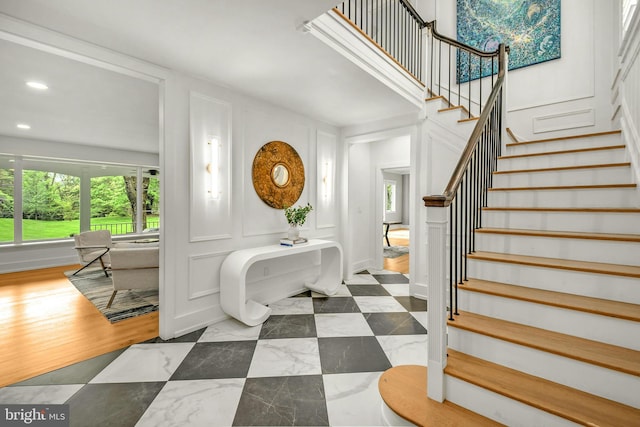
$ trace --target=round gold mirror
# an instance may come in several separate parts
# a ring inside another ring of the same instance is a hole
[[[257,194],[267,205],[277,209],[281,209],[292,206],[299,198],[303,190],[305,181],[304,167],[301,158],[293,147],[283,141],[272,141],[260,147],[253,161],[252,172],[253,184]]]
[[[271,177],[275,185],[281,188],[286,187],[289,182],[289,170],[283,163],[279,163],[274,166],[272,170]]]

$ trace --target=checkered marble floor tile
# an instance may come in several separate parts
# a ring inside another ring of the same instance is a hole
[[[70,404],[70,426],[285,426],[294,425],[317,426],[382,426],[380,415],[381,401],[377,387],[379,376],[391,366],[406,364],[427,364],[427,302],[409,296],[408,279],[405,275],[384,271],[361,273],[346,281],[336,296],[328,297],[311,291],[271,304],[272,314],[264,324],[252,328],[230,319],[173,340],[165,341],[158,338],[64,368],[0,390],[0,403]]]

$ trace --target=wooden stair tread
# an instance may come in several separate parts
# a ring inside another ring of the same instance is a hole
[[[640,267],[634,266],[581,261],[519,255],[491,252],[477,251],[467,256],[470,259],[482,260],[496,262],[501,262],[524,265],[578,271],[629,277],[640,278]]]
[[[458,328],[517,344],[617,371],[636,376],[640,376],[640,351],[630,349],[574,336],[477,314],[460,310],[454,321],[448,321],[448,326]]]
[[[594,240],[623,241],[630,242],[640,242],[640,235],[632,234],[591,233],[582,232],[560,231],[531,230],[527,229],[517,229],[485,228],[476,229],[476,233],[491,234],[503,234],[523,236],[540,237],[567,238]]]
[[[530,375],[449,349],[445,373],[452,376],[537,408],[570,420],[580,424],[592,426],[610,426],[614,427],[623,426],[640,425],[640,410],[537,377]]]
[[[528,173],[549,172],[571,170],[606,168],[630,167],[632,163],[628,162],[622,163],[598,164],[585,165],[569,166],[558,167],[542,168],[528,169],[506,170],[493,171],[493,175],[508,174]]]
[[[559,141],[592,137],[604,136],[614,134],[621,134],[621,130],[617,130],[613,131],[610,131],[594,133],[578,135],[573,135],[569,136],[544,139],[528,141],[522,141],[511,143],[506,144],[507,147],[512,146],[516,146],[526,144],[532,144]],[[506,131],[509,132],[509,130]]]
[[[581,213],[579,212],[588,213],[640,213],[640,208],[610,208],[604,207],[582,208],[554,207],[499,207],[493,206],[491,207],[482,207],[482,210],[487,211],[520,211],[543,212],[566,212]]]
[[[457,405],[447,401],[440,403],[427,397],[427,367],[415,365],[400,365],[392,368],[384,372],[380,378],[378,384],[379,391],[385,403],[397,414],[407,420],[419,426],[442,426],[446,427],[461,426],[496,426],[500,424]]]
[[[598,151],[609,150],[624,149],[627,147],[624,145],[613,145],[611,146],[607,146],[593,147],[576,149],[553,151],[547,151],[543,152],[529,153],[513,155],[505,155],[497,157],[500,159],[509,159],[527,157],[545,156],[550,155],[573,154],[583,152]]]
[[[628,320],[640,322],[640,305],[579,295],[565,293],[539,289],[471,278],[458,288],[466,291],[477,292],[486,294],[557,307],[579,311]]]
[[[488,191],[519,191],[542,190],[574,190],[597,189],[631,188],[636,188],[637,184],[633,183],[627,183],[623,184],[611,184],[589,185],[579,185],[557,186],[544,186],[516,187],[505,187],[499,188],[493,187],[488,189]]]

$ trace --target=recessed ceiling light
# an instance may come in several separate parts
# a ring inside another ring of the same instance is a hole
[[[47,90],[48,88],[49,87],[45,84],[41,82],[33,81],[29,81],[25,83],[28,85],[26,86],[28,86],[35,89],[42,90]]]
[[[17,124],[17,128],[27,130],[31,128],[31,126],[27,124],[22,123],[18,123],[20,124]]]

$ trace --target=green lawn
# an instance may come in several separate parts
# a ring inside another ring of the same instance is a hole
[[[23,220],[23,240],[39,240],[46,239],[67,238],[79,232],[80,228],[79,220],[63,221],[53,221]],[[13,218],[0,218],[0,242],[9,242],[13,241]],[[95,218],[91,219],[91,225],[104,224],[126,224],[132,222],[130,217],[106,217],[101,218]],[[158,217],[148,217],[148,222],[153,222],[158,221]]]

